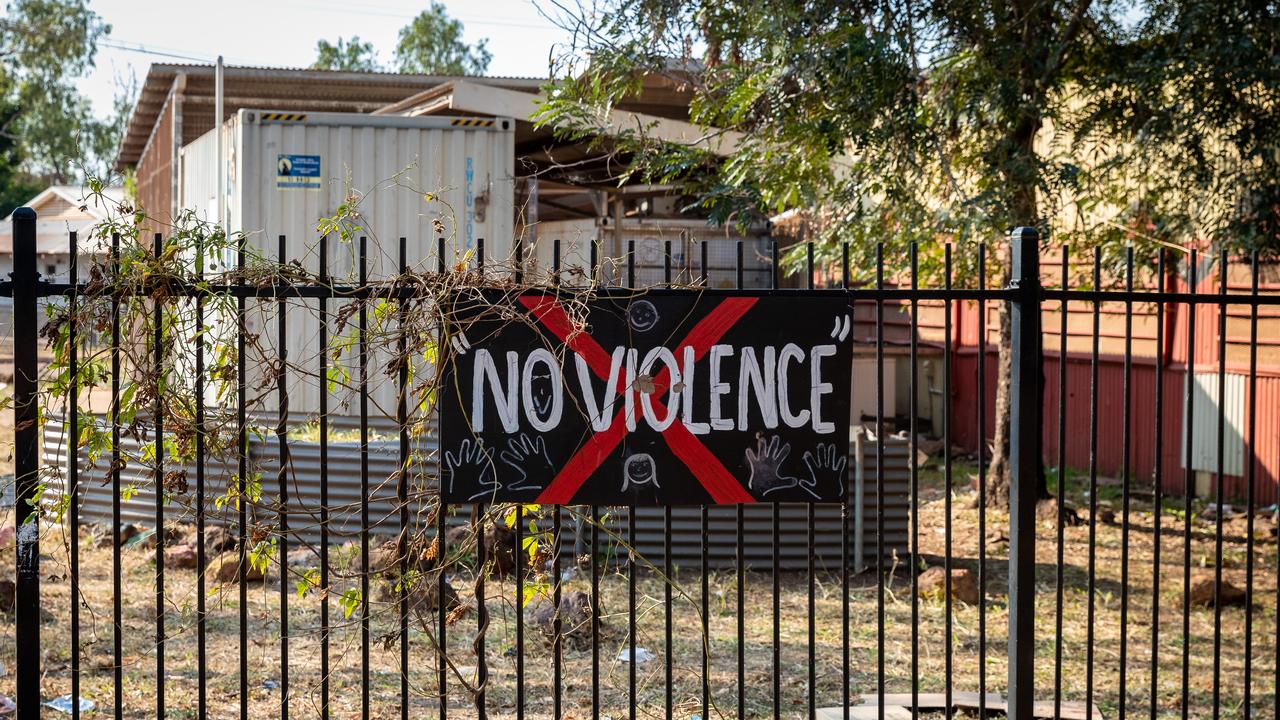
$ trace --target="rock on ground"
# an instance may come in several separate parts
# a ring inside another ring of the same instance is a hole
[[[164,554],[164,564],[166,568],[188,569],[197,567],[197,548],[193,545],[179,545],[165,549]]]
[[[1037,504],[1036,509],[1037,517],[1044,522],[1056,523],[1058,518],[1058,504],[1056,498],[1043,498]],[[1062,510],[1064,526],[1077,526],[1082,525],[1084,521],[1076,509],[1069,504],[1064,504]]]
[[[205,535],[205,547],[208,554],[213,555],[217,555],[237,548],[237,537],[226,528],[219,525],[206,526]]]
[[[239,554],[235,552],[226,552],[219,555],[209,562],[206,572],[208,576],[213,578],[216,584],[220,585],[235,584],[240,576]],[[265,579],[263,573],[251,565],[246,564],[243,575],[244,581],[261,581]]]
[[[965,568],[952,568],[951,573],[951,598],[972,605],[977,605],[980,597],[975,572]],[[934,566],[927,569],[918,577],[919,597],[940,600],[945,597],[946,589],[946,568]]]
[[[1215,596],[1214,587],[1215,579],[1214,572],[1203,572],[1193,575],[1189,598],[1190,604],[1195,606],[1210,607],[1214,606]],[[1221,606],[1244,606],[1246,599],[1246,592],[1223,579],[1221,585]]]

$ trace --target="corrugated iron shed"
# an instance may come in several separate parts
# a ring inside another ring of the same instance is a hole
[[[280,68],[226,66],[224,76],[224,120],[242,108],[262,108],[278,110],[348,112],[368,113],[457,78],[450,76]],[[214,127],[214,66],[207,64],[152,64],[141,89],[117,158],[117,168],[133,167],[139,163],[177,80],[181,77],[182,117],[179,147],[193,141]],[[467,80],[480,84],[535,92],[546,80],[542,78],[476,77]]]
[[[909,453],[906,441],[890,439],[885,446],[885,533],[877,542],[877,456],[875,444],[860,433],[851,446],[849,558],[856,568],[874,564],[878,551],[889,564],[909,553]],[[337,544],[360,539],[361,482],[359,444],[333,441],[329,445],[327,466],[322,472],[316,443],[290,442],[290,537],[318,543],[321,476],[328,481],[331,543]],[[808,510],[804,504],[780,505],[779,566],[785,570],[806,570],[811,554],[822,569],[835,570],[841,565],[843,528],[840,505],[815,505],[814,546],[808,545]],[[374,533],[385,538],[399,532],[395,478],[400,468],[398,440],[371,442],[369,452],[369,514]],[[121,501],[121,521],[151,526],[155,521],[154,470],[140,463],[133,463],[122,471],[121,487],[131,489]],[[112,516],[112,494],[107,459],[101,457],[95,467],[82,452],[80,518],[87,522],[109,522]],[[263,500],[251,508],[250,521],[273,525],[279,455],[275,439],[250,440],[250,473],[260,473]],[[772,504],[744,505],[744,560],[755,570],[770,570],[773,556]],[[698,566],[701,558],[701,510],[697,507],[672,508],[672,561],[680,567]],[[709,566],[732,567],[736,562],[736,505],[709,508]],[[236,459],[223,457],[206,460],[206,499],[209,524],[235,524],[235,510],[217,508],[217,501],[235,481]],[[636,547],[646,561],[660,566],[665,559],[665,514],[661,507],[635,508],[637,524]],[[566,559],[588,552],[589,532],[579,520],[589,516],[589,507],[564,508],[562,546]],[[44,425],[42,460],[46,467],[59,468],[59,479],[49,483],[57,488],[65,476],[67,449],[64,425],[55,421]],[[601,550],[611,547],[615,556],[626,556],[611,537],[626,538],[628,507],[602,508]],[[193,498],[196,467],[173,465],[166,472],[184,470],[190,492],[166,509],[169,522],[195,522],[194,511],[188,506]],[[410,497],[435,494],[434,467],[414,472]],[[142,444],[136,439],[123,437],[122,452],[128,457],[140,456]],[[449,519],[454,526],[466,524],[469,513],[459,512]],[[414,451],[432,457],[433,439]],[[420,525],[427,521],[414,510],[412,522]]]

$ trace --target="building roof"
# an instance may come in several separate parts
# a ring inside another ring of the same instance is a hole
[[[693,96],[693,89],[687,76],[678,73],[672,74],[649,73],[643,78],[637,94],[620,101],[616,107],[632,112],[674,120],[687,121],[689,116],[689,106]],[[540,93],[545,81],[531,87],[518,87],[497,83],[482,82],[487,78],[452,78],[447,82],[428,89],[378,110],[375,114],[403,114],[447,90],[446,86],[455,83],[469,83],[534,93]]]
[[[110,186],[102,189],[102,198],[91,197],[92,193],[81,186],[65,185],[51,185],[23,205],[36,210],[38,218],[41,214],[40,210],[59,200],[68,205],[81,210],[95,220],[107,219],[109,211],[108,204],[118,205],[125,200],[125,192],[123,186]],[[3,220],[5,225],[10,225],[12,221],[12,213]]]
[[[491,86],[468,80],[455,80],[444,83],[382,108],[374,113],[413,116],[436,115],[477,115],[512,118],[516,121],[515,150],[519,162],[530,164],[540,169],[549,166],[579,165],[587,158],[602,155],[601,148],[609,143],[598,139],[563,142],[557,139],[554,128],[537,127],[536,116],[546,97],[539,92]],[[620,104],[610,113],[609,128],[670,142],[703,148],[723,157],[730,154],[743,137],[740,133],[702,128],[687,121],[688,112],[687,97],[675,96],[658,100],[644,92],[634,102]],[[643,109],[660,109],[662,114],[649,113]]]
[[[518,144],[535,134],[550,135],[552,131],[548,129],[534,130],[532,126],[537,112],[545,101],[545,96],[535,90],[511,89],[479,83],[472,80],[452,80],[380,109],[374,113],[416,116],[439,114],[477,114],[513,118],[530,126],[516,131]],[[672,142],[701,146],[723,155],[740,137],[739,133],[709,131],[687,121],[688,113],[687,103],[675,106],[655,103],[642,95],[636,103],[621,103],[611,112],[610,121],[613,128],[651,134],[655,137]],[[646,109],[666,110],[660,113],[647,112]]]
[[[430,88],[459,78],[446,76],[283,68],[225,66],[224,71],[224,120],[243,107],[273,110],[352,112],[371,112]],[[184,76],[181,144],[189,143],[214,127],[215,66],[210,64],[152,64],[140,92],[116,161],[118,169],[138,164],[164,107],[175,80]],[[546,81],[542,78],[476,77],[466,78],[469,82],[511,89],[535,91]]]
[[[619,152],[609,136],[616,131],[704,149],[722,157],[730,154],[744,137],[738,132],[702,128],[688,121],[688,103],[692,93],[687,84],[667,76],[653,75],[646,77],[638,94],[613,108],[603,135],[570,139],[558,137],[554,127],[539,127],[535,119],[546,97],[536,90],[513,89],[480,84],[470,80],[452,80],[379,109],[376,113],[410,116],[447,115],[506,117],[514,119],[517,174],[539,177],[539,219],[554,219],[598,216],[595,193],[601,191],[613,194],[670,194],[676,188],[634,187],[619,188],[618,179],[626,172],[627,158]]]
[[[124,188],[119,186],[104,187],[100,197],[79,186],[56,185],[46,188],[25,204],[37,212],[37,253],[41,255],[66,254],[69,248],[67,232],[72,229],[83,231],[87,227],[109,218],[115,209],[125,198]],[[0,254],[12,254],[12,212],[3,222],[0,238]],[[101,238],[91,244],[91,238],[82,236],[82,250],[96,252],[102,250]]]

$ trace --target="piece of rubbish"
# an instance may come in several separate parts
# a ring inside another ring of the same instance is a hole
[[[42,703],[47,707],[54,709],[67,714],[71,714],[73,708],[72,701],[72,696],[68,694]],[[81,697],[79,700],[79,709],[80,713],[84,713],[93,710],[95,705],[91,700]]]
[[[1236,513],[1235,509],[1231,504],[1221,503],[1211,503],[1206,505],[1202,514],[1206,518],[1216,518],[1219,513],[1225,519],[1229,519],[1234,517]]]
[[[16,710],[16,703],[9,697],[0,695],[0,716],[12,715]]]
[[[263,681],[262,687],[269,690],[279,689],[279,683],[273,680],[268,679]]]
[[[149,529],[138,532],[123,542],[122,547],[131,548],[143,544],[149,539],[155,536],[155,529]]]
[[[643,648],[635,648],[635,661],[637,665],[643,664],[653,660],[656,656],[650,650]],[[624,648],[619,652],[618,659],[619,662],[628,663],[631,661],[631,648]]]

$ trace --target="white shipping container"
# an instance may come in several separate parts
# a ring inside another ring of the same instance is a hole
[[[394,272],[399,236],[409,238],[409,266],[434,267],[438,219],[453,252],[460,256],[484,239],[488,258],[505,258],[511,249],[514,212],[514,124],[510,119],[376,116],[352,113],[281,113],[242,109],[223,126],[228,228],[248,233],[256,250],[272,256],[277,252],[277,236],[286,235],[290,259],[310,258],[314,268],[317,220],[334,214],[351,197],[359,197],[360,222],[370,239],[370,278]],[[217,214],[216,129],[181,149],[180,206],[211,222]],[[281,176],[281,163],[302,159],[312,164],[314,176]],[[349,252],[344,260],[334,256],[331,272],[338,277],[351,269]]]
[[[368,235],[367,276],[372,282],[398,274],[399,237],[407,238],[406,258],[411,271],[434,271],[437,266],[437,237],[446,238],[446,262],[452,263],[473,254],[482,238],[488,263],[497,268],[512,250],[514,207],[514,124],[510,119],[376,116],[350,113],[288,113],[242,109],[223,126],[223,158],[217,159],[217,129],[181,149],[179,206],[210,222],[217,219],[218,164],[226,166],[226,218],[229,230],[246,232],[251,253],[274,260],[279,253],[279,236],[285,236],[285,262],[296,261],[313,273],[318,271],[319,219],[334,216],[342,204],[356,202],[356,236]],[[317,301],[290,300],[300,306],[286,313],[290,416],[299,422],[319,410]],[[276,304],[250,302],[248,323],[263,351],[246,354],[249,365],[264,364],[276,351]],[[398,399],[394,379],[383,375],[386,354],[374,351],[370,361],[370,414],[393,417]],[[328,273],[338,283],[355,282],[358,243],[329,238]],[[356,387],[335,391],[329,407],[338,414],[357,414]],[[270,385],[250,394],[265,398],[259,408],[274,413],[276,392]],[[343,363],[353,383],[359,379],[354,346],[344,351]],[[331,322],[329,347],[354,340],[354,317],[339,339]],[[330,314],[343,303],[329,301]],[[263,378],[249,376],[251,389]],[[234,255],[222,261],[234,266]]]

